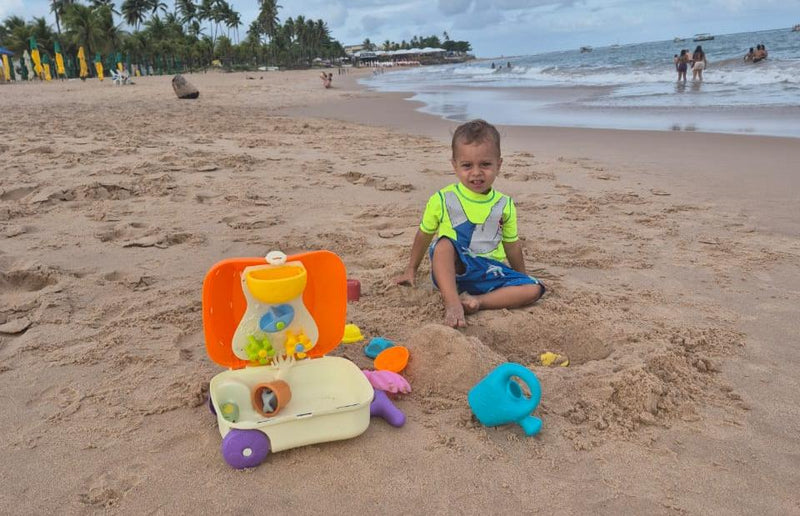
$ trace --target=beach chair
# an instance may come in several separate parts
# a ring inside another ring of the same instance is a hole
[[[112,83],[115,85],[119,85],[123,84],[122,80],[122,76],[121,73],[111,68],[110,73],[112,79]]]

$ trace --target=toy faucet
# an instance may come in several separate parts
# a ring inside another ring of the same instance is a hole
[[[534,373],[520,364],[508,362],[500,365],[492,371],[468,392],[468,401],[474,415],[484,426],[497,426],[510,423],[516,423],[520,425],[528,436],[533,436],[540,431],[542,424],[540,419],[531,415],[540,402],[541,396],[541,388],[538,380]],[[511,377],[516,377],[526,384],[530,393],[530,397],[524,396],[520,384]]]

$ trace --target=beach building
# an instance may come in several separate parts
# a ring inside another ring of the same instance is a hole
[[[437,64],[464,61],[475,57],[465,53],[448,51],[444,49],[430,47],[392,50],[388,51],[380,50],[366,50],[362,48],[347,55],[356,66],[375,66],[382,67],[405,66],[413,66],[427,64]],[[345,51],[353,47],[345,47]]]

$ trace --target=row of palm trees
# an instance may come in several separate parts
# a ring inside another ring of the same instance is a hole
[[[281,24],[278,15],[280,7],[274,0],[259,0],[259,15],[250,25],[244,40],[239,40],[239,28],[243,25],[241,15],[225,0],[202,0],[198,3],[188,0],[176,0],[174,11],[169,11],[162,0],[123,0],[118,11],[114,0],[89,0],[86,4],[76,0],[51,0],[51,9],[56,27],[55,32],[43,16],[27,21],[18,16],[11,16],[0,22],[0,43],[20,55],[29,45],[30,38],[35,37],[41,53],[51,53],[55,42],[59,41],[66,54],[74,56],[81,45],[89,57],[99,53],[104,56],[120,52],[130,56],[134,62],[152,62],[156,56],[169,56],[191,67],[209,66],[216,58],[232,69],[266,65],[290,67],[310,66],[315,58],[335,58],[344,56],[344,48],[332,37],[324,20],[307,19],[303,16],[288,18]],[[125,23],[134,30],[124,30]]]

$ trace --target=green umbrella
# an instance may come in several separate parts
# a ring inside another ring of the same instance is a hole
[[[23,58],[21,59],[20,60],[20,73],[23,81],[27,81],[29,76],[29,71],[26,65],[25,59]],[[25,54],[27,54],[27,50],[25,50]]]

